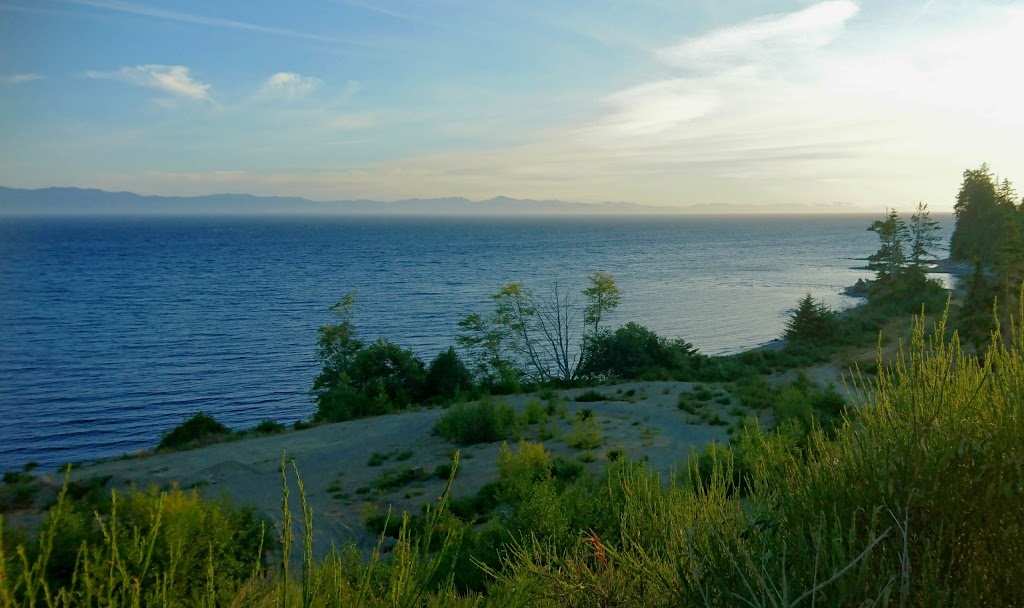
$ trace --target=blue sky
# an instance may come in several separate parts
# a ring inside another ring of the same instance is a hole
[[[305,196],[313,199],[507,196],[592,202],[611,200],[661,205],[738,204],[771,210],[786,204],[844,204],[871,210],[927,202],[935,210],[949,209],[962,171],[986,161],[1009,178],[1024,179],[1024,84],[1019,76],[1024,49],[1024,3],[963,0],[798,2],[794,1],[568,0],[557,2],[489,0],[304,0],[298,1],[0,0],[0,184],[19,187],[66,185],[161,194],[232,192]]]

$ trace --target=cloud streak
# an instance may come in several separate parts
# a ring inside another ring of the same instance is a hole
[[[268,77],[261,87],[260,94],[263,98],[281,99],[293,101],[306,97],[316,88],[323,83],[320,79],[291,72],[279,72]]]
[[[657,58],[671,66],[687,69],[705,70],[709,68],[743,64],[768,54],[774,55],[812,50],[825,46],[841,33],[845,24],[859,12],[859,7],[848,0],[829,0],[794,13],[761,18],[734,26],[716,30],[704,35],[691,38],[657,52]]]
[[[182,66],[155,65],[151,64],[131,67],[125,66],[114,72],[88,71],[83,74],[87,78],[101,80],[110,80],[156,90],[176,96],[198,101],[210,101],[209,92],[211,85],[200,82],[192,78],[189,68]]]
[[[0,84],[5,85],[13,86],[22,84],[42,79],[43,77],[37,74],[28,73],[30,74],[15,74],[7,76],[0,76]]]
[[[239,30],[262,34],[303,39],[326,43],[338,43],[356,46],[366,46],[364,43],[285,28],[257,24],[248,22],[166,10],[143,5],[113,0],[63,0],[67,3],[164,20],[214,27]]]

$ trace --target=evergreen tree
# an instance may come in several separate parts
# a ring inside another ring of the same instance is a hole
[[[886,219],[873,222],[867,229],[876,233],[881,241],[880,249],[868,258],[868,267],[875,271],[879,282],[885,282],[899,278],[907,264],[906,245],[909,235],[905,221],[898,214],[894,208],[888,212]]]
[[[965,297],[957,315],[957,327],[959,335],[963,341],[978,350],[982,349],[989,341],[991,333],[995,327],[994,318],[995,286],[990,282],[979,260],[975,265],[975,270],[967,283]]]
[[[792,343],[818,344],[828,342],[835,336],[837,313],[808,294],[800,300],[796,308],[789,311],[790,318],[787,322],[783,337]]]
[[[1017,224],[1019,211],[1016,205],[1017,194],[1009,180],[1004,179],[1000,182],[993,176],[987,164],[983,164],[978,170],[966,170],[954,208],[956,215],[956,225],[951,240],[951,258],[963,261],[980,260],[987,268],[997,263],[1002,249],[1015,246],[1014,236],[1004,230],[1007,224]]]
[[[912,217],[909,228],[909,241],[910,255],[909,268],[917,273],[924,274],[924,264],[931,259],[940,240],[936,233],[939,229],[939,223],[931,219],[927,206],[920,201],[916,211]]]

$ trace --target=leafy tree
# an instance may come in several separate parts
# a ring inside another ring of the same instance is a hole
[[[473,380],[472,375],[460,358],[453,347],[449,347],[448,349],[439,353],[431,362],[428,367],[426,377],[426,395],[433,397],[452,398],[473,387]]]
[[[616,284],[613,276],[604,272],[596,271],[587,278],[590,284],[583,292],[587,300],[587,304],[584,310],[584,323],[591,328],[592,333],[597,333],[604,314],[618,307],[621,297],[619,289]]]
[[[808,293],[798,303],[796,308],[789,311],[790,318],[787,322],[783,338],[795,344],[819,344],[828,342],[834,338],[837,330],[837,313]]]
[[[504,380],[517,379],[523,372],[516,367],[506,340],[506,333],[503,327],[496,325],[491,318],[486,318],[478,313],[471,313],[458,323],[459,331],[456,337],[456,344],[467,353],[471,368],[471,372],[479,383],[490,385],[498,384]]]
[[[368,346],[357,337],[352,317],[356,302],[355,293],[349,293],[329,308],[338,318],[337,323],[318,328],[318,341],[317,358],[323,366],[315,380],[311,392],[317,405],[313,420],[320,422],[335,422],[363,416],[379,414],[406,407],[422,398],[426,377],[423,362],[411,352],[385,339],[380,339]]]
[[[338,323],[318,327],[318,334],[316,358],[322,365],[321,371],[315,379],[311,392],[319,408],[337,410],[343,401],[351,398],[352,389],[348,373],[357,353],[363,348],[363,342],[356,337],[356,331],[352,319],[353,310],[356,304],[356,295],[353,290],[327,309],[337,317]]]
[[[588,277],[591,286],[581,292],[588,304],[580,306],[579,295],[555,282],[542,295],[521,282],[508,283],[493,295],[494,312],[487,317],[472,313],[460,322],[460,334],[456,341],[468,352],[478,377],[493,382],[499,378],[506,382],[511,372],[536,381],[569,380],[575,377],[580,360],[582,344],[581,337],[589,325],[596,333],[604,314],[618,306],[620,295],[612,275],[597,272]]]
[[[401,347],[382,337],[357,353],[348,372],[351,386],[363,396],[362,402],[367,411],[357,412],[357,415],[369,415],[385,413],[392,410],[405,408],[422,398],[426,379],[426,374],[423,362],[409,350]]]

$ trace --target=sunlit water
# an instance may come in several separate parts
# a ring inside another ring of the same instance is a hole
[[[314,411],[308,391],[318,368],[314,354],[317,327],[332,320],[325,308],[349,290],[358,290],[357,327],[364,338],[385,336],[428,359],[454,341],[458,320],[468,313],[488,310],[488,296],[507,281],[520,280],[542,289],[554,280],[581,288],[588,273],[599,269],[614,275],[623,293],[622,305],[609,322],[637,321],[669,337],[682,336],[707,354],[737,352],[774,339],[782,333],[787,312],[807,291],[842,309],[856,303],[839,291],[868,274],[861,260],[877,248],[876,236],[865,229],[873,217],[841,217],[577,219],[36,219],[0,219],[0,469],[11,469],[34,459],[46,468],[153,447],[163,433],[194,411],[204,410],[233,428],[244,428],[266,418],[289,423]]]

